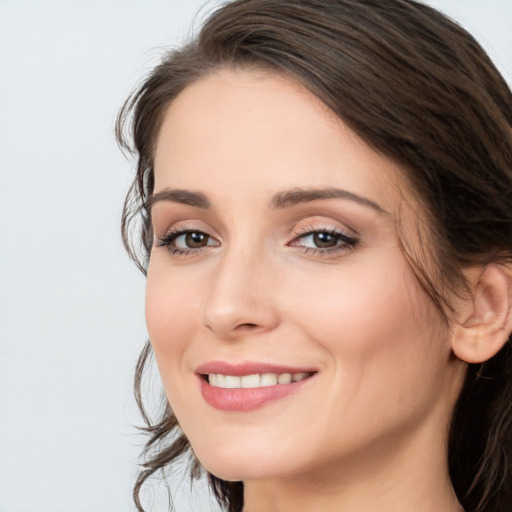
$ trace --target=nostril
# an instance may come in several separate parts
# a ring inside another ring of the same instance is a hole
[[[257,328],[258,328],[258,324],[252,323],[241,323],[234,329],[238,331],[253,330]]]

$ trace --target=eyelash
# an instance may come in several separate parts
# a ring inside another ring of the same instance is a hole
[[[293,239],[287,245],[293,247],[301,247],[306,254],[321,256],[328,256],[343,251],[353,249],[359,240],[341,231],[334,229],[319,229],[311,227],[306,227],[305,229],[295,233]],[[179,230],[170,231],[156,241],[156,247],[166,247],[169,252],[172,256],[191,256],[199,254],[204,251],[207,247],[218,246],[219,242],[207,233],[198,229],[183,229]],[[179,237],[189,235],[189,234],[204,235],[210,240],[216,240],[214,244],[201,246],[197,248],[181,249],[172,245]],[[316,235],[326,235],[334,238],[336,245],[329,247],[305,247],[297,243],[301,240]]]

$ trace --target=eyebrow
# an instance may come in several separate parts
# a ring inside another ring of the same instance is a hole
[[[270,206],[271,209],[279,209],[291,207],[298,204],[310,202],[318,200],[335,199],[341,199],[353,201],[363,206],[371,208],[380,214],[388,214],[388,212],[375,202],[367,198],[346,190],[331,187],[325,188],[295,188],[288,191],[278,193],[271,199]]]
[[[384,209],[375,202],[367,198],[346,190],[332,187],[324,188],[296,188],[278,193],[274,195],[269,204],[270,209],[282,209],[291,207],[300,204],[320,200],[337,199],[341,199],[353,201],[363,206],[371,208],[380,214],[389,214]],[[211,204],[207,197],[203,193],[190,191],[183,189],[169,189],[167,188],[150,196],[146,204],[149,210],[157,203],[163,201],[168,201],[186,205],[203,209],[211,209]]]
[[[204,209],[211,209],[211,203],[204,194],[182,189],[169,189],[167,188],[157,193],[151,195],[147,201],[146,205],[149,210],[158,202],[164,201],[168,201]]]

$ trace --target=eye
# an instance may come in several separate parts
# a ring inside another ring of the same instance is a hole
[[[306,236],[302,237],[304,246],[309,246],[317,248],[328,248],[335,247],[340,241],[338,235],[327,232],[316,232]],[[305,244],[306,239],[309,243]]]
[[[193,248],[199,248],[208,245],[209,240],[210,236],[202,232],[194,231],[190,231],[177,236],[174,240],[174,245],[178,248],[182,249]]]
[[[218,241],[208,234],[202,231],[196,230],[178,230],[169,232],[162,237],[158,239],[156,245],[159,247],[166,247],[172,255],[177,255],[190,254],[195,253],[206,247],[215,247],[220,245]]]
[[[308,232],[300,234],[289,243],[290,246],[298,247],[302,247],[309,253],[330,253],[334,251],[345,250],[353,247],[357,244],[358,240],[338,230],[324,229],[317,230],[309,229]]]

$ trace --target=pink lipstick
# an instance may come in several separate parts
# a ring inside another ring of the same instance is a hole
[[[196,369],[196,373],[200,378],[202,396],[208,404],[217,409],[228,411],[250,411],[261,407],[270,401],[290,395],[302,387],[316,373],[316,369],[293,367],[256,362],[236,364],[232,364],[221,361],[214,361],[201,365]]]

